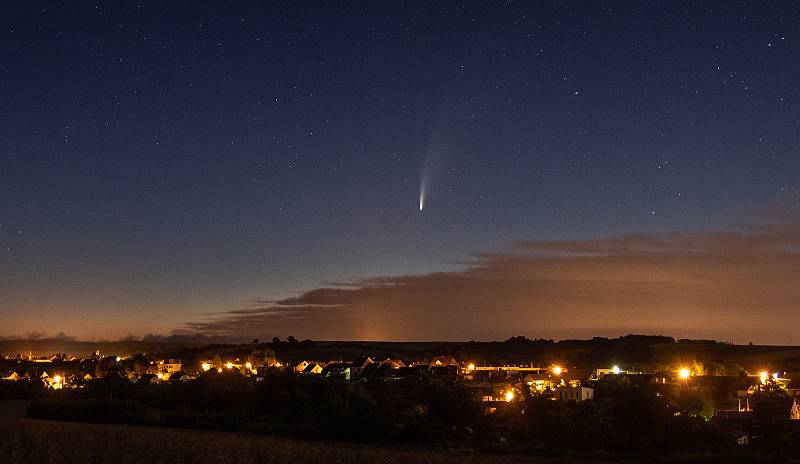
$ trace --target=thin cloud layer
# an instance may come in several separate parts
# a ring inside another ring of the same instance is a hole
[[[461,271],[420,275],[386,276],[338,283],[279,301],[259,300],[246,307],[187,324],[179,332],[223,336],[258,336],[289,335],[319,339],[422,340],[486,340],[518,335],[564,338],[644,332],[745,342],[751,340],[761,343],[797,343],[794,325],[800,297],[800,222],[791,219],[778,226],[750,227],[735,232],[681,233],[662,235],[631,235],[584,241],[526,241],[496,253],[478,253]]]

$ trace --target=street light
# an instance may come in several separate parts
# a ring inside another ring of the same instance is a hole
[[[678,373],[680,378],[684,380],[685,380],[689,378],[691,374],[689,370],[685,368],[681,368]]]
[[[620,374],[621,370],[618,366],[614,365],[612,368],[612,373],[616,375],[619,374]]]

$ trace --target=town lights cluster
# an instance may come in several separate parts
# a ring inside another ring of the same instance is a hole
[[[759,377],[761,384],[766,384],[768,380],[770,377],[770,375],[768,371],[762,371],[759,373]],[[777,381],[780,377],[780,373],[772,373],[771,377],[773,381]]]
[[[622,367],[616,364],[596,368],[590,375],[578,367],[553,362],[544,366],[526,365],[483,365],[473,362],[460,363],[452,357],[438,356],[426,362],[412,362],[407,365],[400,358],[375,361],[368,357],[354,361],[332,361],[325,363],[303,361],[298,363],[280,364],[273,358],[265,362],[253,356],[242,359],[230,356],[222,357],[217,354],[211,359],[204,359],[184,369],[179,359],[149,361],[145,372],[128,372],[129,379],[134,382],[143,381],[154,384],[179,381],[191,381],[206,373],[220,376],[220,381],[241,377],[257,382],[262,380],[280,367],[282,372],[292,372],[298,375],[342,378],[347,381],[369,379],[370,375],[393,376],[404,376],[410,373],[397,371],[410,366],[412,371],[426,367],[431,370],[431,375],[456,372],[466,384],[472,383],[489,413],[497,411],[501,404],[507,407],[524,407],[529,396],[542,395],[554,401],[585,401],[593,399],[595,386],[606,376],[617,376],[632,379],[641,374],[656,375],[657,385],[676,386],[680,392],[694,389],[696,383],[705,384],[706,378],[716,376],[706,373],[699,362],[677,364],[672,366],[660,366],[658,371],[641,372],[633,366]],[[82,389],[95,378],[89,373],[74,374],[66,370],[51,371],[52,376],[46,372],[35,373],[46,388],[55,389]],[[773,367],[760,369],[751,374],[752,384],[747,395],[778,391],[787,392],[790,381]],[[25,377],[33,378],[30,369],[1,377],[1,381],[17,381]],[[53,359],[29,359],[29,368],[34,369],[45,363],[52,363]],[[750,412],[750,396],[739,402],[738,412]],[[119,357],[123,361],[119,367],[132,368],[134,364],[125,362],[126,357]],[[113,363],[117,356],[103,358]],[[800,412],[796,412],[796,419],[800,419]]]

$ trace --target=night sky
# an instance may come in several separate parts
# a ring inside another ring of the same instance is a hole
[[[25,336],[35,332],[99,339],[172,333],[265,338],[290,335],[327,339],[498,339],[516,335],[556,338],[647,333],[769,343],[798,343],[791,321],[800,301],[800,224],[795,213],[800,169],[800,3],[679,2],[532,4],[520,2],[287,2],[283,6],[259,2],[120,2],[116,4],[28,1],[3,7],[0,25],[0,336]]]

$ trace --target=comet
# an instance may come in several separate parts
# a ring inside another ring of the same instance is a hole
[[[440,134],[444,129],[435,129],[427,148],[426,153],[422,161],[422,166],[420,178],[419,195],[419,211],[422,212],[428,201],[433,189],[433,183],[438,177],[443,160],[444,154],[449,151],[449,143],[445,143],[444,137]]]
[[[433,170],[432,165],[430,158],[427,158],[425,161],[420,179],[419,202],[419,212],[423,211],[426,201],[432,177]]]

